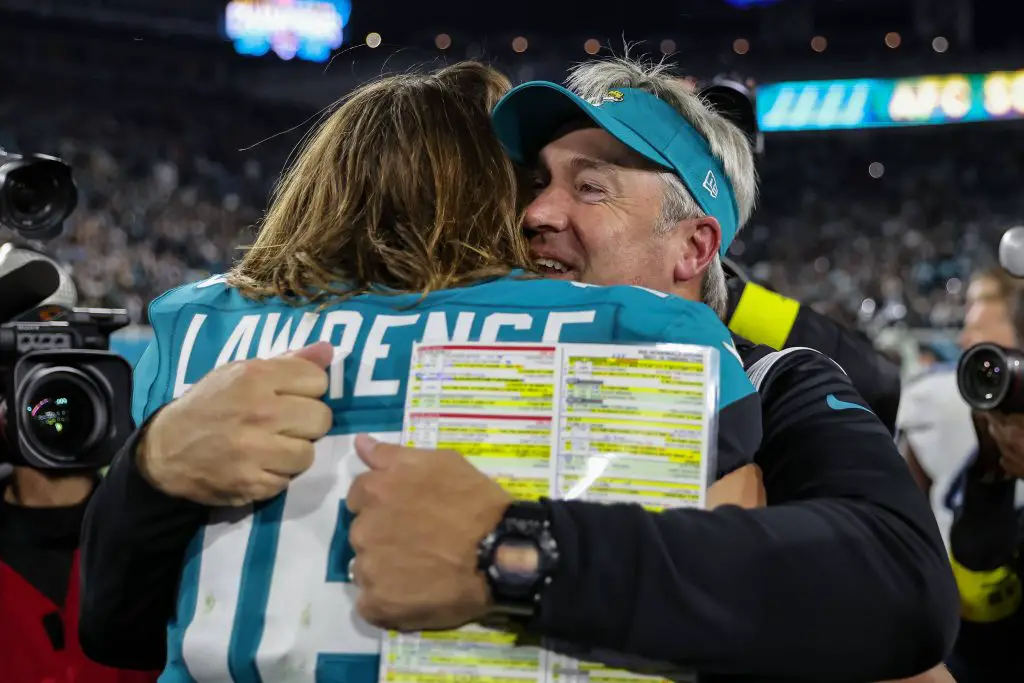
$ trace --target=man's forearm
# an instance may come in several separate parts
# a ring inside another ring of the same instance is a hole
[[[959,563],[973,570],[991,570],[1009,563],[1017,551],[1018,537],[1017,515],[1014,506],[1016,480],[983,481],[974,472],[970,472],[965,483],[963,502],[950,531],[951,553]]]
[[[166,496],[152,487],[142,478],[135,464],[135,454],[143,430],[139,430],[116,457],[108,473],[91,500],[83,526],[81,553],[82,582],[79,633],[83,651],[95,661],[114,667],[145,670],[162,668],[165,660],[167,622],[172,615],[180,572],[186,548],[205,518],[205,510],[200,506]]]
[[[975,467],[969,470],[962,507],[951,529],[951,557],[960,597],[962,620],[955,656],[976,666],[1014,668],[1019,676],[1021,666],[1016,656],[1007,657],[1008,653],[1016,653],[1016,644],[1022,632],[1021,597],[1022,586],[1019,571],[1019,541],[1017,515],[1014,505],[1016,480],[984,481]]]
[[[907,632],[931,621],[950,623],[957,618],[947,599],[932,600],[929,595],[952,592],[952,582],[942,557],[933,556],[928,543],[904,548],[902,534],[893,531],[902,521],[847,501],[816,501],[755,510],[724,508],[715,511],[681,510],[654,515],[634,506],[608,506],[576,502],[554,502],[554,530],[563,554],[559,573],[545,595],[537,628],[546,637],[676,664],[708,674],[752,675],[764,680],[863,681],[914,675],[941,660],[949,644],[942,636],[929,643],[914,642],[909,652],[899,647]],[[904,572],[888,558],[903,555],[916,571]]]

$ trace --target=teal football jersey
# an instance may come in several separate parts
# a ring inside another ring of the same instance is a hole
[[[155,337],[136,367],[133,412],[139,423],[216,367],[235,360],[270,357],[322,340],[336,347],[326,399],[335,417],[331,433],[317,443],[314,464],[274,500],[246,508],[215,511],[191,545],[183,570],[175,616],[168,630],[168,662],[160,680],[165,683],[220,681],[238,683],[305,681],[320,683],[377,683],[380,633],[358,618],[354,609],[357,588],[348,583],[347,568],[351,553],[346,534],[350,519],[344,500],[351,480],[363,470],[352,443],[354,435],[365,431],[392,442],[400,436],[412,346],[417,341],[636,343],[666,342],[704,345],[720,351],[720,431],[746,428],[723,421],[729,405],[757,400],[726,327],[707,306],[638,287],[601,287],[512,276],[472,286],[420,295],[366,294],[327,308],[291,306],[277,299],[256,303],[241,296],[218,276],[170,291],[153,302],[149,314]],[[722,454],[718,457],[750,462],[754,453]]]

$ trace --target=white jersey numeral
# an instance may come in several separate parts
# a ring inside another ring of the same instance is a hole
[[[186,676],[165,675],[167,680],[192,680],[203,683],[376,683],[379,663],[380,632],[357,617],[354,607],[358,588],[348,582],[348,563],[353,555],[346,536],[351,519],[343,501],[353,480],[365,467],[354,452],[353,435],[328,436],[317,443],[314,466],[293,481],[285,495],[254,508],[218,511],[205,531],[197,585],[181,589],[196,596],[195,613],[185,629],[181,649]],[[376,434],[379,440],[396,441],[398,433]]]

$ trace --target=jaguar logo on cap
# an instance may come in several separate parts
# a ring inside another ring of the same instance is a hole
[[[606,94],[602,99],[602,103],[605,102],[622,102],[624,99],[624,95],[621,91],[617,90],[609,90]]]

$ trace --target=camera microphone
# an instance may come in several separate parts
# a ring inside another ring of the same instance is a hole
[[[1024,226],[1017,226],[1009,229],[1002,236],[999,246],[999,264],[1009,274],[1016,278],[1024,278]]]
[[[69,276],[52,258],[33,250],[7,243],[0,246],[0,323],[13,319],[42,305],[55,305],[72,309],[77,304],[77,292]]]

